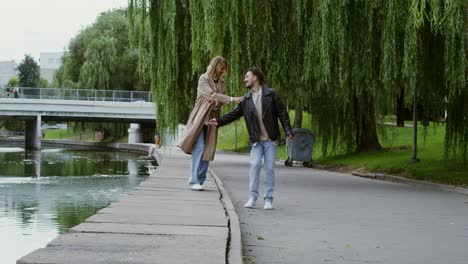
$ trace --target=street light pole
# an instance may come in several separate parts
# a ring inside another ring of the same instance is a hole
[[[412,149],[413,155],[411,159],[409,160],[414,163],[421,161],[417,158],[417,108],[416,104],[417,100],[417,93],[416,84],[414,84],[413,99],[413,145]]]

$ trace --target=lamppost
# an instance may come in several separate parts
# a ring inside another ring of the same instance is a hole
[[[413,155],[411,159],[409,160],[414,163],[421,161],[417,158],[417,108],[416,104],[417,100],[417,93],[416,84],[414,84],[413,97],[413,140],[412,153]]]

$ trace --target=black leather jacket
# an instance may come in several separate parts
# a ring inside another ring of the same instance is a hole
[[[262,87],[262,119],[270,140],[274,141],[276,140],[280,141],[280,133],[278,123],[279,118],[286,135],[292,134],[289,116],[287,111],[279,96],[271,89],[264,85]],[[260,132],[260,128],[257,116],[257,112],[252,97],[252,93],[250,92],[245,96],[245,100],[239,104],[234,110],[217,119],[218,127],[226,125],[236,120],[242,116],[244,117],[249,135],[249,141],[251,145],[259,140]]]

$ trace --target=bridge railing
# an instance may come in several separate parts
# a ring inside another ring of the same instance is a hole
[[[33,99],[62,100],[73,100],[96,101],[126,102],[152,102],[153,98],[151,92],[143,91],[106,90],[71,89],[65,88],[34,88],[16,87],[10,89],[8,93],[4,88],[0,92],[0,97],[14,98]],[[17,96],[13,91],[15,88],[17,92]]]

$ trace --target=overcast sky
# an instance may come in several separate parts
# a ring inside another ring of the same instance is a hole
[[[14,60],[18,63],[23,59],[25,54],[31,54],[38,61],[40,52],[59,52],[64,50],[68,44],[70,39],[77,34],[79,30],[93,23],[99,13],[115,8],[123,7],[127,6],[128,0],[0,0],[0,61],[10,60]]]

